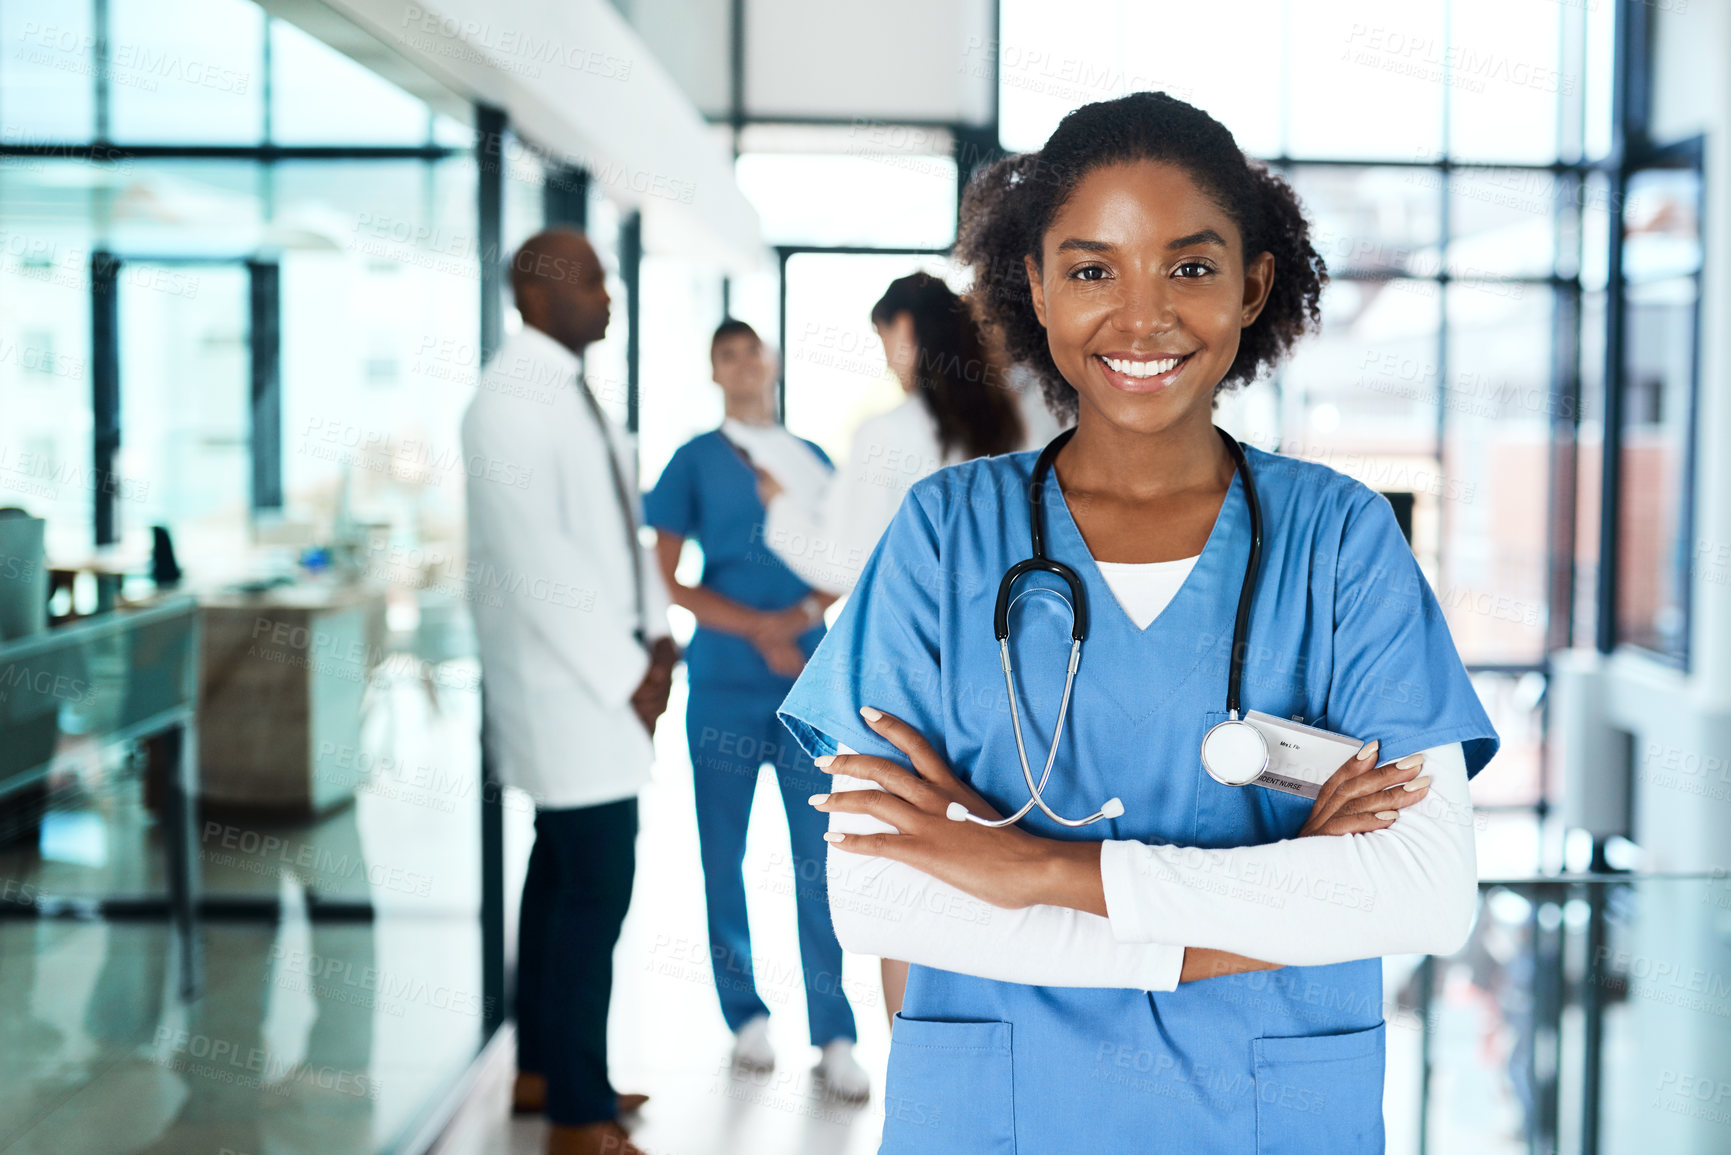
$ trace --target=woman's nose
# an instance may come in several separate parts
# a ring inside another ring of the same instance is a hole
[[[1124,332],[1134,335],[1149,334],[1168,330],[1177,322],[1171,300],[1162,281],[1138,283],[1127,279],[1120,282],[1120,290],[1114,311],[1114,323]]]

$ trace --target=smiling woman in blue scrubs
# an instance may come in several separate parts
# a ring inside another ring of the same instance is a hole
[[[892,1035],[883,1152],[1354,1152],[1383,1150],[1381,954],[1453,952],[1466,940],[1476,901],[1469,780],[1499,744],[1462,666],[1438,607],[1385,499],[1331,468],[1245,448],[1264,527],[1243,672],[1244,706],[1364,740],[1316,799],[1212,780],[1198,760],[1204,732],[1225,717],[1232,628],[1251,545],[1244,479],[1211,421],[1216,394],[1268,372],[1314,322],[1325,273],[1292,190],[1245,156],[1213,118],[1162,93],[1140,93],[1070,113],[1041,152],[988,166],[969,185],[958,252],[974,269],[977,301],[1013,357],[1042,376],[1050,406],[1077,423],[1043,484],[1047,553],[1078,571],[1093,613],[1046,799],[1060,814],[1081,815],[1118,796],[1123,814],[1074,829],[1035,813],[1002,830],[945,817],[952,802],[987,817],[1011,813],[1027,798],[992,619],[1000,576],[1031,553],[1028,489],[1036,453],[1010,454],[947,468],[912,487],[840,617],[781,707],[781,718],[833,781],[811,804],[829,814],[831,912],[844,947],[916,963]],[[1037,776],[1063,697],[1072,616],[1062,597],[1034,593],[1010,608],[1017,705]],[[1040,574],[1026,585],[1062,591]]]

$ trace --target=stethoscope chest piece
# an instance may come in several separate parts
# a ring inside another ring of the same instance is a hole
[[[1269,762],[1267,742],[1261,732],[1249,722],[1233,717],[1216,724],[1207,731],[1201,747],[1201,757],[1205,770],[1216,781],[1229,786],[1245,786],[1261,776]]]

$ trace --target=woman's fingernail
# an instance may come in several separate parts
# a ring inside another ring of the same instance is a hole
[[[1388,821],[1395,820],[1398,816],[1398,811],[1385,811],[1377,812],[1374,817],[1379,820]]]
[[[845,836],[837,832],[829,831],[824,833],[823,837],[826,842],[835,843],[842,841]]]
[[[1424,760],[1422,753],[1415,753],[1399,760],[1396,764],[1396,768],[1403,769],[1410,769],[1422,764]]]
[[[860,708],[859,713],[869,722],[875,722],[881,719],[883,716],[882,712],[872,707],[866,706]]]
[[[1370,759],[1375,753],[1379,745],[1379,740],[1372,740],[1363,746],[1356,756],[1357,760],[1361,761]]]
[[[834,760],[835,756],[830,754],[826,754],[813,759],[814,765],[821,768],[829,766]]]
[[[1403,785],[1404,790],[1410,792],[1415,792],[1428,786],[1431,781],[1431,777],[1427,775],[1417,778]]]
[[[812,794],[809,799],[809,803],[813,806],[821,806],[829,800],[830,796],[828,793]]]

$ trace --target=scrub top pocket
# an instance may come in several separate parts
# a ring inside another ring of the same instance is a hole
[[[1016,1151],[1012,1078],[1011,1023],[998,1021],[954,1022],[912,1019],[896,1014],[885,1089],[884,1126],[880,1155],[1012,1155]]]
[[[1257,1155],[1380,1155],[1385,1146],[1382,1110],[1386,1023],[1372,1028],[1336,1035],[1255,1038],[1252,1042],[1255,1065],[1257,1127]]]

